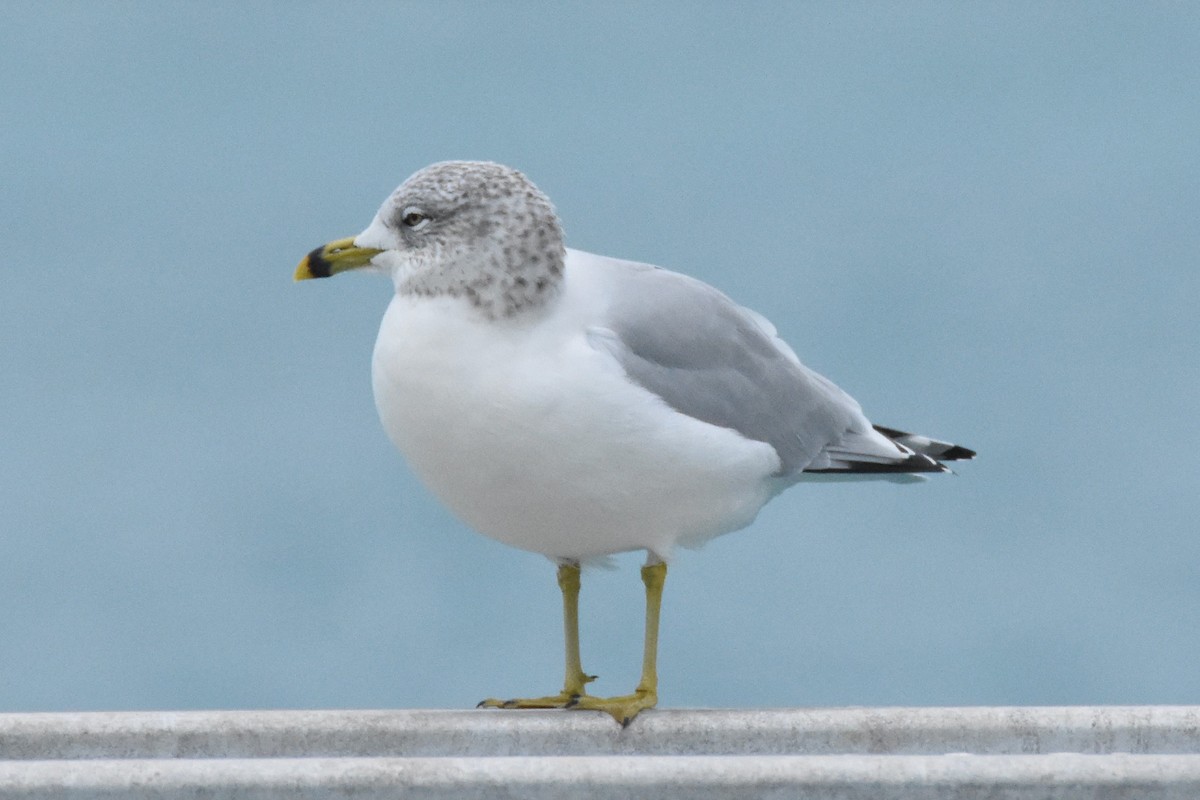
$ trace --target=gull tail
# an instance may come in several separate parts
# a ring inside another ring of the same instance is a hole
[[[951,472],[943,462],[973,458],[977,452],[962,446],[886,427],[875,425],[871,431],[849,434],[839,442],[826,448],[804,472],[805,476],[830,479],[845,478],[869,479],[878,478],[901,481],[920,480],[919,473]]]

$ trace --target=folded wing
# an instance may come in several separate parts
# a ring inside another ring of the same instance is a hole
[[[782,478],[800,479],[803,473],[887,478],[915,473],[947,471],[941,461],[974,456],[968,449],[892,429],[872,426],[856,401],[829,380],[804,366],[763,317],[739,306],[716,289],[690,277],[662,269],[608,259],[608,268],[625,271],[614,283],[618,288],[602,323],[588,330],[591,344],[612,354],[630,379],[680,413],[770,444],[780,457]]]

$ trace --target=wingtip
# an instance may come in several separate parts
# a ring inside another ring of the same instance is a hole
[[[958,445],[914,434],[897,429],[878,425],[873,425],[875,430],[893,441],[940,461],[967,460],[974,458],[977,454],[974,450]]]
[[[976,451],[970,449],[959,445],[955,445],[943,453],[939,454],[938,460],[968,460],[972,459],[977,455]]]
[[[804,470],[810,474],[851,475],[911,473],[950,472],[950,469],[936,459],[920,453],[913,453],[903,460],[894,462],[886,463],[846,460],[845,466]]]

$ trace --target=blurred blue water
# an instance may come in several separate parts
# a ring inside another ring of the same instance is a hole
[[[369,353],[390,286],[367,277],[293,286],[294,262],[315,244],[359,231],[398,181],[435,159],[486,158],[519,166],[556,201],[573,247],[662,264],[699,276],[770,317],[803,358],[854,394],[876,421],[962,441],[982,454],[956,477],[916,486],[799,486],[766,508],[755,527],[680,556],[668,580],[660,667],[664,705],[1196,702],[1200,699],[1200,539],[1196,535],[1200,431],[1192,419],[1200,386],[1197,254],[1200,250],[1200,12],[1185,4],[660,5],[612,4],[568,11],[551,4],[361,4],[5,3],[0,26],[0,410],[0,710],[135,708],[466,706],[485,696],[550,691],[560,680],[558,597],[550,564],[471,534],[417,486],[380,431],[369,392]],[[584,658],[600,692],[628,690],[640,664],[641,587],[630,555],[617,571],[584,576]]]

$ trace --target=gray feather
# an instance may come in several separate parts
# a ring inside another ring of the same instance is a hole
[[[712,287],[683,275],[660,269],[638,269],[619,282],[621,292],[608,309],[606,327],[588,331],[593,343],[611,352],[634,382],[658,396],[676,411],[711,424],[737,431],[746,438],[770,444],[780,456],[782,476],[796,476],[830,445],[842,440],[848,431],[871,430],[857,403],[831,382],[800,364],[757,318]]]

